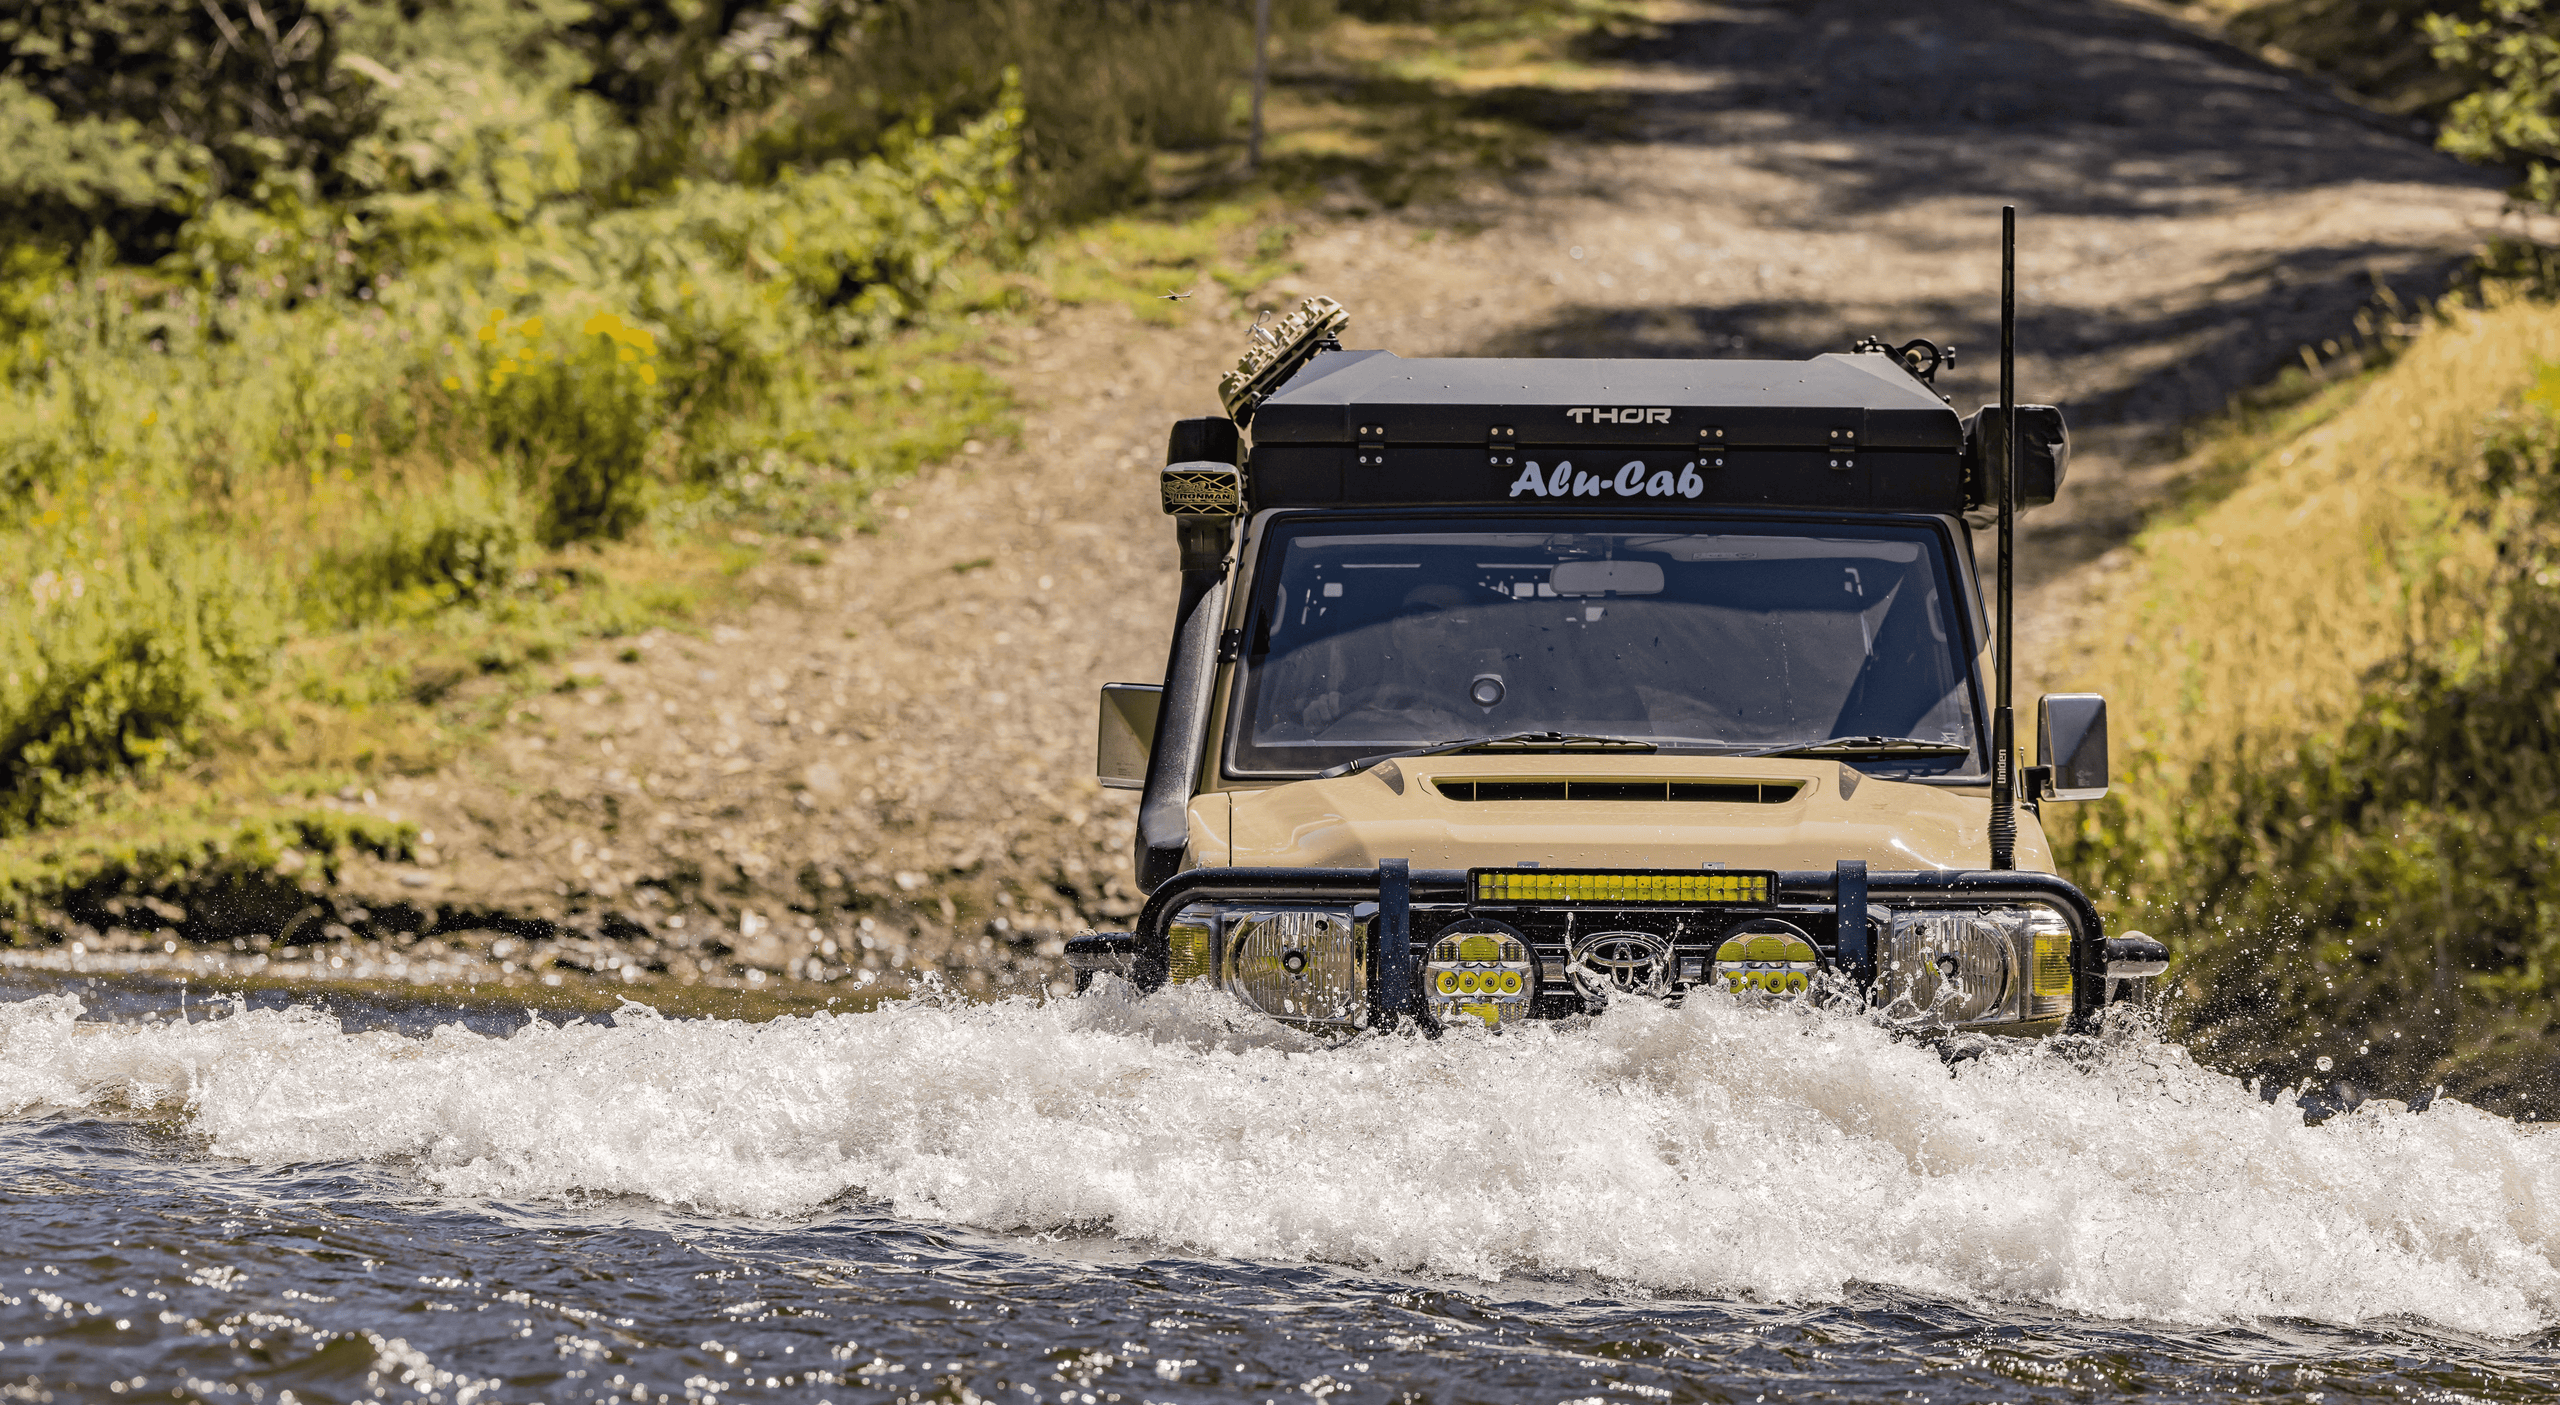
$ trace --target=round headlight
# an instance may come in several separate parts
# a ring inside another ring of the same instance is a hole
[[[1348,909],[1236,909],[1224,909],[1223,986],[1246,1004],[1290,1023],[1323,1027],[1343,1027],[1363,1024],[1367,1015],[1367,959],[1354,918]]]
[[[1895,913],[1878,964],[1876,996],[1888,1016],[1905,1022],[1939,1024],[1993,1023],[2017,1017],[2013,1008],[2019,988],[2020,955],[2014,934],[2024,927],[2012,912],[1946,912],[1906,911]]]

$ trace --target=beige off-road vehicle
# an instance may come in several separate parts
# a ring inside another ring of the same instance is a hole
[[[1105,687],[1097,752],[1105,784],[1144,789],[1135,860],[1150,897],[1134,933],[1089,935],[1069,946],[1083,982],[1108,971],[1145,986],[1209,980],[1272,1018],[1317,1030],[1558,1017],[1629,997],[1677,1000],[1699,991],[1869,1002],[1888,1018],[1932,1027],[2042,1034],[2080,1025],[2167,959],[2147,938],[2108,940],[2087,898],[2053,871],[2039,807],[2101,796],[2107,787],[2104,703],[2086,694],[2041,699],[2035,765],[2013,779],[1975,555],[1975,531],[2000,521],[2006,424],[2018,425],[2018,502],[2050,503],[2068,460],[2060,412],[2030,405],[1961,418],[1929,384],[1941,354],[1925,342],[1794,362],[1439,359],[1338,348],[1341,309],[1310,299],[1225,385],[1233,417],[1177,424],[1162,489],[1180,538],[1182,587],[1165,681]]]

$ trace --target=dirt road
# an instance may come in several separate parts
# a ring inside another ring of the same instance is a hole
[[[1253,308],[1322,290],[1353,309],[1352,342],[1416,354],[1806,356],[1872,334],[1954,341],[1963,351],[1945,385],[1968,410],[1994,387],[1998,205],[2022,207],[2022,388],[2070,407],[2080,437],[2065,500],[2030,523],[2030,617],[2060,620],[2076,580],[2169,492],[2161,436],[2348,325],[2380,283],[2417,302],[2497,223],[2496,180],[2433,153],[2410,133],[2160,16],[2111,0],[1916,0],[1897,6],[1747,0],[1692,9],[1613,66],[1621,119],[1608,136],[1562,136],[1545,171],[1428,214],[1320,217],[1299,243],[1304,272],[1253,297]],[[893,525],[814,564],[767,566],[768,599],[701,639],[655,636],[627,663],[602,646],[576,665],[606,685],[545,700],[493,751],[434,778],[390,784],[374,803],[421,819],[436,837],[434,862],[355,875],[353,890],[432,909],[552,920],[609,940],[538,943],[548,958],[585,965],[632,959],[680,977],[758,967],[802,975],[938,967],[993,981],[1053,976],[1057,934],[1127,915],[1131,799],[1089,779],[1095,686],[1159,676],[1172,594],[1172,532],[1152,505],[1166,422],[1207,411],[1251,309],[1209,287],[1176,330],[1144,329],[1117,310],[1074,310],[1012,337],[1028,430],[896,490]]]

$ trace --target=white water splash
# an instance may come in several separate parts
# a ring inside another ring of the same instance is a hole
[[[884,1199],[909,1216],[1035,1233],[1097,1230],[1203,1255],[1315,1260],[1462,1277],[1583,1276],[1652,1289],[1821,1301],[1868,1283],[1954,1298],[2182,1323],[2294,1317],[2346,1324],[2415,1316],[2468,1332],[2521,1337],[2560,1324],[2560,1139],[2447,1101],[2419,1115],[2379,1103],[2316,1128],[2159,1042],[2129,1037],[2076,1057],[2033,1046],[1948,1068],[1934,1054],[1846,1016],[1750,1009],[1713,997],[1676,1009],[1624,1004],[1597,1021],[1439,1039],[1372,1038],[1329,1049],[1258,1023],[1222,997],[1187,989],[1136,1001],[1117,986],[1073,1002],[909,1005],[756,1023],[668,1020],[630,1009],[616,1025],[532,1026],[503,1039],[449,1026],[424,1039],[349,1034],[312,1012],[243,1012],[191,1024],[124,1026],[82,1022],[70,996],[0,1006],[0,1113],[157,1104],[178,1111],[217,1155],[265,1164],[398,1159],[439,1190],[468,1198],[620,1194],[751,1216],[805,1212],[847,1193]]]

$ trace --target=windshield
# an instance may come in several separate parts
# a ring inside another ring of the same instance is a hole
[[[1664,749],[1747,750],[1871,735],[1975,747],[1974,704],[1941,535],[1925,526],[1762,523],[1604,523],[1562,532],[1553,523],[1488,521],[1459,530],[1410,522],[1281,521],[1272,528],[1248,621],[1228,761],[1233,775],[1304,775],[1354,759],[1461,739],[1543,731],[1650,739]],[[1861,765],[1923,775],[1979,775],[1978,754],[1898,756]]]

